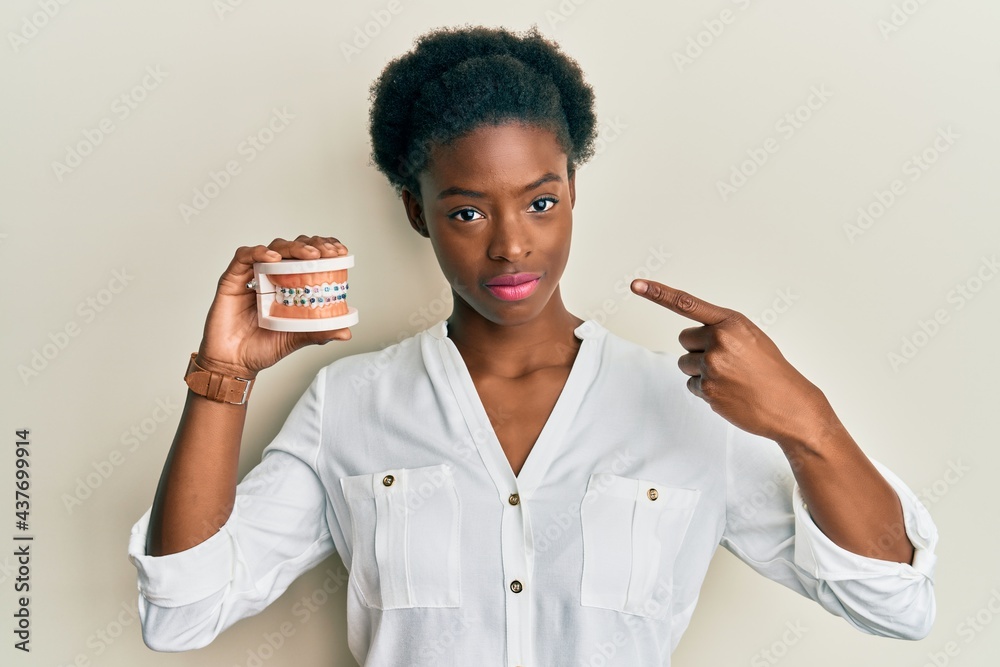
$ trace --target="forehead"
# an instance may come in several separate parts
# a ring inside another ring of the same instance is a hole
[[[458,185],[483,189],[490,186],[500,188],[508,186],[519,188],[548,170],[564,175],[567,167],[567,157],[554,132],[538,126],[519,123],[507,123],[500,125],[486,125],[478,127],[445,145],[433,144],[426,169],[420,175],[421,191],[433,195],[443,188]]]

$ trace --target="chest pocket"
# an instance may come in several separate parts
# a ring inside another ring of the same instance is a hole
[[[668,618],[672,585],[673,565],[691,521],[700,495],[700,490],[665,486],[656,482],[623,477],[608,473],[593,473],[590,478],[581,508],[584,549],[581,601],[583,606],[599,607],[661,620]]]
[[[441,464],[427,467],[394,469],[342,478],[341,485],[350,513],[353,551],[350,577],[369,607],[384,609],[423,607],[459,607],[461,600],[460,556],[460,504],[450,465]]]

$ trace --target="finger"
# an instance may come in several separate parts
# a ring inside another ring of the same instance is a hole
[[[231,262],[220,278],[219,283],[220,287],[226,286],[229,292],[241,294],[247,292],[246,284],[253,276],[253,263],[258,262],[269,262],[278,261],[282,258],[280,254],[266,246],[258,245],[256,246],[242,246],[237,249]]]
[[[631,284],[633,291],[649,300],[657,303],[676,313],[707,325],[720,323],[730,317],[733,311],[710,303],[693,296],[685,292],[651,280],[634,280]],[[644,291],[642,286],[648,286]]]
[[[712,342],[711,329],[706,325],[683,329],[678,336],[678,340],[683,347],[690,352],[701,351],[706,351]]]
[[[704,353],[696,352],[698,353],[690,353],[682,355],[678,358],[677,365],[684,374],[691,376],[701,376],[704,372]]]
[[[263,245],[257,245],[255,246],[244,246],[239,248],[236,252],[234,256],[233,264],[239,264],[241,272],[248,269],[252,271],[253,264],[258,262],[279,261],[281,258],[281,254]]]
[[[313,236],[301,235],[294,240],[300,242],[307,246],[311,246],[320,250],[322,257],[340,256],[348,254],[347,247],[335,237],[321,236]]]
[[[337,239],[333,237],[299,235],[296,239],[291,241],[280,238],[274,239],[268,247],[280,253],[284,259],[301,259],[305,260],[326,257],[342,256],[348,254],[347,248]]]
[[[340,251],[339,254],[348,254],[348,248],[340,240],[334,237],[314,237],[317,239],[322,241],[324,246],[331,247],[336,250]]]
[[[689,378],[686,384],[688,389],[695,395],[703,399],[707,400],[702,390],[701,385],[702,376],[697,375]]]

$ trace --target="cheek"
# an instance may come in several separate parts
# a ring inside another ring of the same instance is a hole
[[[431,241],[439,265],[447,281],[456,288],[461,289],[466,283],[474,278],[467,274],[469,270],[466,266],[470,257],[472,257],[472,250],[460,243],[456,243],[454,239],[449,240],[431,235]]]
[[[568,258],[570,251],[570,246],[572,235],[572,224],[571,219],[557,222],[548,235],[546,243],[549,256],[553,258],[561,258],[564,264]]]

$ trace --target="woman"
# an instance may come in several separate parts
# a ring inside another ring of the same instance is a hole
[[[157,651],[202,647],[238,619],[261,611],[301,574],[337,550],[348,569],[349,649],[361,664],[665,665],[689,621],[710,559],[720,543],[762,574],[811,598],[865,632],[912,639],[926,635],[935,615],[932,579],[937,530],[904,482],[860,451],[819,391],[786,362],[768,338],[741,315],[651,281],[644,297],[702,323],[680,333],[687,353],[674,363],[566,310],[558,287],[570,249],[576,168],[594,154],[594,97],[577,64],[534,30],[520,36],[501,29],[467,28],[429,32],[411,52],[389,64],[372,87],[371,131],[374,162],[400,193],[411,228],[430,241],[455,298],[449,318],[381,351],[344,357],[320,370],[255,468],[236,485],[237,459],[246,408],[190,393],[151,509],[135,525],[128,553],[138,569],[144,639]],[[258,329],[250,281],[254,262],[339,256],[348,250],[336,237],[302,237],[239,249],[219,283],[195,364],[220,376],[249,378],[304,345],[351,339],[350,330],[295,335]]]

